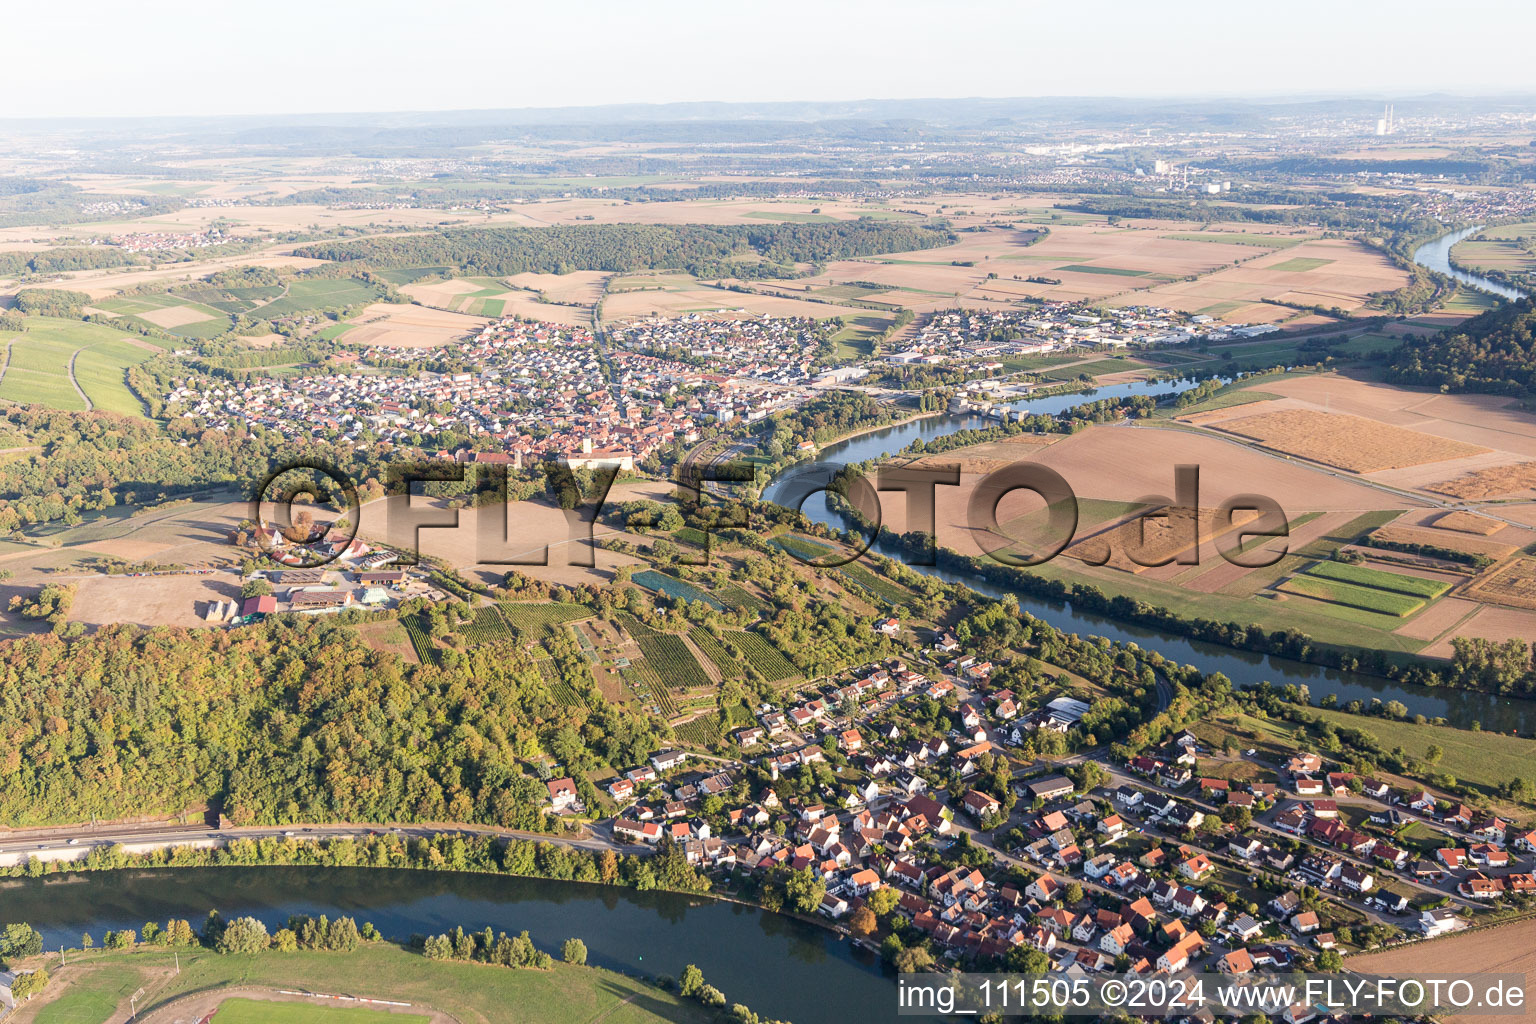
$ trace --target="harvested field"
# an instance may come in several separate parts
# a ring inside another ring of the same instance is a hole
[[[1437,528],[1481,536],[1490,536],[1505,528],[1505,524],[1472,512],[1458,510],[1449,512],[1435,519],[1432,525]]]
[[[1349,971],[1409,978],[1423,976],[1426,963],[1435,963],[1437,971],[1451,973],[1493,972],[1529,974],[1536,971],[1536,921],[1527,920],[1508,925],[1468,932],[1434,940],[1427,944],[1415,943],[1384,952],[1349,957],[1345,963]],[[1469,1024],[1530,1024],[1529,1012],[1497,1015],[1448,1016],[1445,1021]]]
[[[1480,470],[1457,478],[1427,485],[1427,489],[1440,493],[1467,500],[1480,500],[1536,493],[1536,463],[1520,462],[1512,464]]]
[[[119,558],[130,561],[138,561],[151,559],[171,548],[171,544],[126,538],[97,541],[83,545],[84,549],[114,558]]]
[[[1281,452],[1362,474],[1484,454],[1487,449],[1354,416],[1303,409],[1291,409],[1238,417],[1221,422],[1216,429],[1248,437]]]
[[[1063,554],[1091,565],[1101,565],[1138,575],[1152,567],[1139,563],[1144,562],[1156,563],[1176,558],[1252,519],[1254,514],[1234,516],[1239,522],[1233,523],[1212,508],[1202,506],[1197,517],[1190,507],[1169,506],[1164,510],[1165,514],[1133,518],[1096,533],[1070,546]]]
[[[1521,556],[1484,573],[1465,589],[1464,593],[1485,603],[1525,609],[1536,609],[1536,558]]]
[[[1234,584],[1255,570],[1229,562],[1217,556],[1214,560],[1208,559],[1202,551],[1202,565],[1207,566],[1183,584],[1188,589],[1203,593],[1217,593]],[[1295,551],[1332,530],[1343,526],[1350,518],[1349,514],[1338,512],[1326,513],[1298,526],[1293,526],[1286,544],[1287,550]],[[1266,540],[1260,550],[1267,551],[1275,550],[1276,541]]]
[[[119,623],[131,623],[148,626],[165,625],[193,627],[214,625],[203,620],[200,613],[210,602],[239,599],[240,587],[235,574],[221,574],[206,576],[179,575],[152,577],[98,576],[79,580],[76,598],[69,615],[69,620],[95,626]]]
[[[1353,311],[1361,309],[1372,293],[1397,289],[1405,284],[1408,276],[1379,253],[1356,242],[1344,240],[1310,240],[1289,248],[1273,250],[1255,259],[1205,275],[1196,280],[1166,284],[1145,293],[1149,302],[1192,312],[1215,303],[1231,301],[1257,302],[1267,299]],[[1237,310],[1226,314],[1227,319],[1239,318]],[[1245,246],[1244,256],[1251,256],[1255,250]],[[1211,243],[1193,243],[1215,248]],[[1244,313],[1240,319],[1252,319]]]
[[[1398,635],[1426,641],[1432,641],[1456,626],[1481,607],[1475,602],[1455,597],[1448,597],[1428,607],[1425,611],[1394,631]]]
[[[1536,632],[1536,611],[1522,609],[1484,605],[1471,616],[1458,625],[1455,630],[1456,636],[1481,638],[1497,642],[1518,639],[1529,641]],[[1445,658],[1451,658],[1454,654],[1450,636],[1446,636],[1420,651],[1420,656]]]
[[[405,348],[424,348],[435,347],[459,340],[489,321],[483,317],[476,317],[420,306],[389,303],[376,303],[367,307],[360,315],[349,322],[350,328],[343,336],[347,343],[358,345],[375,345]]]
[[[1441,547],[1472,554],[1481,554],[1497,560],[1508,556],[1516,550],[1518,545],[1452,532],[1402,525],[1401,520],[1371,533],[1371,539],[1396,543],[1426,545]]]

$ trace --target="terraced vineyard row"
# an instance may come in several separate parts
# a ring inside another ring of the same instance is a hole
[[[497,607],[492,605],[478,608],[475,616],[465,627],[463,632],[467,641],[474,645],[487,645],[502,641],[514,641],[514,635]]]
[[[541,638],[552,631],[553,627],[563,623],[591,617],[591,610],[579,604],[551,602],[504,602],[498,605],[502,615],[511,627],[533,639]]]
[[[563,679],[557,665],[552,659],[542,658],[535,663],[551,695],[560,705],[568,707],[584,707],[586,703],[577,691]]]
[[[879,599],[893,605],[902,605],[913,596],[907,589],[879,576],[863,564],[852,562],[838,570],[840,574]]]
[[[770,682],[777,682],[798,675],[799,671],[781,652],[758,634],[751,632],[732,632],[724,634],[741,649],[751,665]]]
[[[440,665],[439,652],[423,625],[420,614],[402,618],[400,622],[405,629],[419,661],[424,665]]]
[[[668,718],[677,716],[678,710],[666,687],[652,666],[642,658],[631,663],[630,668],[622,673],[625,680],[643,704],[655,707],[659,713]]]
[[[724,675],[730,676],[739,673],[739,664],[712,632],[705,627],[699,626],[689,631],[689,637],[702,653],[711,660]]]
[[[679,740],[701,746],[709,746],[724,739],[714,715],[706,715],[675,727],[674,732]]]
[[[711,686],[711,680],[681,638],[672,634],[654,634],[649,636],[640,636],[635,638],[647,662],[656,670],[667,687],[685,689]]]

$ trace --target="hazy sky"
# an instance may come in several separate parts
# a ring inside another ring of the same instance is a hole
[[[596,0],[528,3],[515,0],[262,0],[237,4],[214,0],[21,1],[8,5],[0,117],[424,110],[715,100],[739,101],[990,96],[1239,96],[1319,93],[1536,92],[1530,42],[1536,38],[1536,5],[1527,0],[1463,0],[1455,5],[1407,0],[1288,0],[1279,4],[1234,0],[1110,0],[875,2]]]

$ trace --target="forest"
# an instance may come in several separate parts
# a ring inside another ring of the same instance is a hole
[[[296,256],[337,261],[363,261],[375,269],[421,266],[452,266],[466,273],[499,276],[528,272],[561,274],[587,270],[625,272],[646,269],[682,269],[701,277],[787,277],[798,273],[793,264],[932,248],[950,243],[954,237],[943,228],[861,219],[834,223],[785,223],[760,226],[599,224],[559,225],[543,228],[506,227],[450,229],[435,234],[312,244],[296,250]]]
[[[1536,393],[1536,304],[1529,298],[1502,305],[1472,318],[1453,330],[1425,339],[1415,339],[1404,343],[1392,354],[1388,377],[1395,383],[1435,387],[1454,392],[1473,392],[1528,397]]]
[[[372,651],[345,624],[299,619],[219,632],[113,626],[74,641],[47,634],[11,641],[1,661],[0,816],[17,825],[171,813],[210,802],[237,824],[335,820],[380,821],[463,821],[543,831],[544,786],[521,766],[547,749],[573,770],[601,761],[629,765],[656,750],[659,732],[650,720],[617,704],[564,709],[551,698],[530,660],[511,649],[469,650],[446,666],[408,666],[395,655]]]

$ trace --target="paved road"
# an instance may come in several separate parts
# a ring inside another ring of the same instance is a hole
[[[593,825],[587,833],[575,836],[524,832],[473,825],[431,824],[392,825],[386,824],[325,824],[228,828],[221,829],[199,826],[78,825],[0,834],[0,853],[35,853],[39,851],[74,849],[85,851],[120,844],[150,843],[172,845],[209,841],[223,842],[270,837],[313,839],[359,838],[369,835],[392,834],[405,838],[428,838],[443,834],[479,835],[545,841],[590,851],[614,850],[628,853],[649,852],[648,848],[616,843],[607,824]]]

